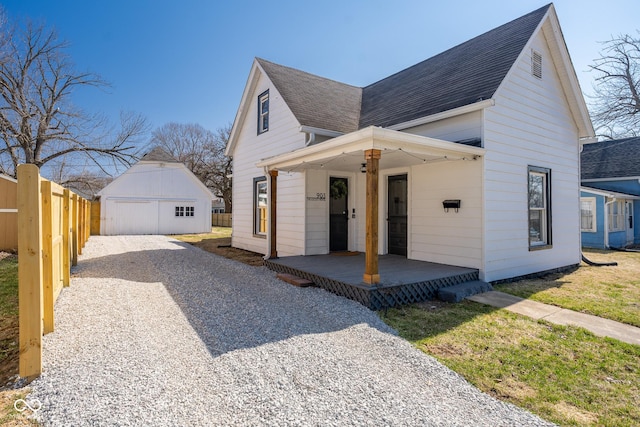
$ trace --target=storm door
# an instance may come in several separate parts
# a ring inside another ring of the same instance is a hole
[[[628,200],[630,201],[626,201],[626,207],[625,205],[626,215],[626,245],[630,245],[634,243],[634,226],[633,205],[633,201]]]
[[[403,175],[389,176],[388,179],[388,253],[407,256],[407,174]]]
[[[329,207],[330,211],[330,251],[346,251],[348,248],[348,179],[344,178],[330,177]]]

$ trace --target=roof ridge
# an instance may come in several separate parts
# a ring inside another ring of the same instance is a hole
[[[433,59],[442,56],[462,47],[463,45],[470,44],[480,38],[484,37],[493,32],[497,32],[519,20],[523,20],[532,15],[539,13],[544,9],[549,9],[552,3],[546,5],[526,14],[512,20],[499,26],[486,31],[483,33],[449,48],[417,63],[398,71],[375,82],[363,87],[365,89],[398,75],[411,69],[416,68]]]

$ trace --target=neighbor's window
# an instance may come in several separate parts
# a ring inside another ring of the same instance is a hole
[[[176,206],[175,209],[175,216],[178,217],[193,217],[194,215],[194,207],[192,206]]]
[[[529,245],[530,249],[536,249],[551,246],[551,233],[550,196],[551,192],[550,183],[550,177],[551,173],[550,169],[537,167],[529,166],[528,171],[528,214],[529,219],[528,223]]]
[[[265,177],[258,178],[254,178],[254,235],[265,236],[267,231],[267,182]]]
[[[536,51],[532,51],[532,58],[531,56],[532,64],[532,75],[536,77],[541,79],[542,77],[542,55]]]
[[[581,213],[581,231],[586,232],[597,232],[596,217],[596,201],[595,197],[583,197],[580,199]]]
[[[269,92],[268,90],[258,96],[258,134],[268,131],[269,125]]]
[[[609,231],[621,231],[625,230],[625,202],[622,200],[618,200],[608,205]]]

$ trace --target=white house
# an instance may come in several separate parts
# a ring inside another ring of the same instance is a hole
[[[365,283],[378,283],[377,258],[379,254],[397,254],[411,259],[479,269],[481,279],[489,282],[576,265],[580,263],[580,188],[579,157],[581,142],[593,138],[594,132],[552,3],[382,80],[365,87],[355,87],[260,59],[254,60],[226,149],[234,163],[232,246],[276,257],[322,254],[342,250],[366,252]]]
[[[100,200],[100,231],[102,235],[174,234],[211,232],[211,217],[212,193],[185,165],[177,161],[157,146],[130,168],[98,193]]]

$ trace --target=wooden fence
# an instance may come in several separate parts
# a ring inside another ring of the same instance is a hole
[[[17,181],[10,177],[0,174],[0,250],[9,251],[16,251],[18,246],[17,225]]]
[[[89,236],[90,212],[90,203],[84,199],[57,184],[40,177],[38,168],[34,165],[18,165],[17,205],[18,209],[18,269],[19,291],[19,340],[20,350],[19,371],[20,377],[33,378],[42,372],[42,335],[54,331],[54,304],[62,288],[70,284],[70,267],[77,264],[77,258]]]
[[[212,221],[211,225],[214,226],[227,227],[231,227],[232,225],[232,214],[230,213],[212,213]]]

